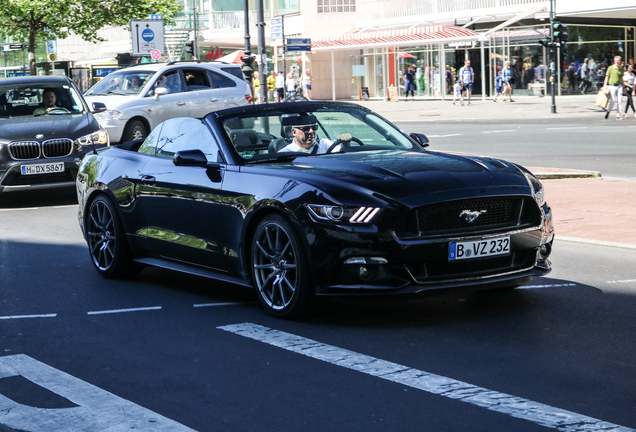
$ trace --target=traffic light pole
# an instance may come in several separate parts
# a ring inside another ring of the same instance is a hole
[[[554,20],[554,10],[553,6],[554,0],[550,0],[550,71],[551,93],[551,112],[556,113],[555,95],[556,89],[555,80],[556,82],[556,68],[555,47],[554,32],[553,28]]]
[[[245,33],[245,46],[244,55],[241,59],[243,63],[242,71],[245,77],[249,87],[253,99],[254,96],[253,77],[254,74],[253,63],[255,61],[256,57],[252,55],[251,48],[250,40],[249,23],[249,0],[244,0],[244,11]],[[252,103],[256,102],[252,99]]]

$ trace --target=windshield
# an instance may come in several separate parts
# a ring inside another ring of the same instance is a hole
[[[103,78],[94,86],[85,93],[86,96],[107,95],[113,94],[120,95],[135,95],[139,94],[155,73],[150,71],[144,71],[133,69],[128,69],[119,72],[110,74]]]
[[[84,112],[84,107],[81,96],[75,88],[68,84],[50,83],[42,83],[40,84],[22,84],[6,85],[0,86],[0,118],[18,117],[25,116],[56,115],[75,114]]]
[[[294,156],[317,156],[329,153],[333,154],[387,150],[409,150],[418,149],[410,139],[394,126],[375,114],[355,107],[334,107],[324,106],[317,108],[313,106],[314,111],[303,111],[302,107],[284,110],[261,111],[234,117],[222,119],[221,123],[231,144],[236,150],[239,156],[247,162],[255,162],[275,159],[284,160]]]

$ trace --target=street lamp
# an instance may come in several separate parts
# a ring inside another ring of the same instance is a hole
[[[245,46],[244,55],[241,59],[243,63],[242,71],[250,88],[250,92],[252,96],[252,102],[254,101],[253,74],[254,74],[253,63],[255,60],[255,56],[252,55],[251,50],[250,42],[249,23],[249,0],[244,0],[245,28]]]

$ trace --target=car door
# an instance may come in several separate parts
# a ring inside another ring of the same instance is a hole
[[[156,74],[156,81],[152,84],[152,88],[144,99],[144,104],[149,116],[152,120],[151,128],[168,119],[179,117],[190,117],[190,106],[181,71],[177,68],[163,73]],[[155,88],[164,87],[169,92],[167,94],[155,96]]]
[[[188,95],[190,114],[193,117],[202,118],[210,112],[219,110],[225,108],[227,103],[226,99],[221,88],[214,86],[210,76],[206,73],[206,69],[193,67],[183,69]]]
[[[147,225],[144,230],[153,251],[161,257],[205,267],[226,273],[230,262],[235,261],[238,251],[231,251],[223,241],[224,224],[222,214],[227,201],[222,189],[223,177],[226,166],[222,161],[213,166],[176,166],[172,158],[177,151],[199,149],[205,153],[211,163],[221,159],[218,146],[208,127],[200,120],[192,118],[180,118],[165,121],[155,141],[154,156],[144,167],[140,175],[141,181],[138,200],[144,211]]]

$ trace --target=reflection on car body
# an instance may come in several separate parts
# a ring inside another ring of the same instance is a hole
[[[481,289],[517,286],[551,271],[549,257],[554,236],[550,211],[541,183],[527,169],[499,159],[443,153],[426,149],[427,139],[422,134],[408,136],[374,112],[351,103],[306,102],[229,109],[209,114],[203,119],[184,118],[168,120],[156,127],[144,141],[133,141],[84,158],[78,179],[79,219],[94,266],[104,277],[117,277],[133,273],[148,264],[254,287],[264,307],[276,317],[300,316],[312,309],[317,296],[415,293],[445,289]],[[328,140],[333,143],[324,155],[282,151],[298,133],[291,130],[308,117],[315,118],[315,141]]]

